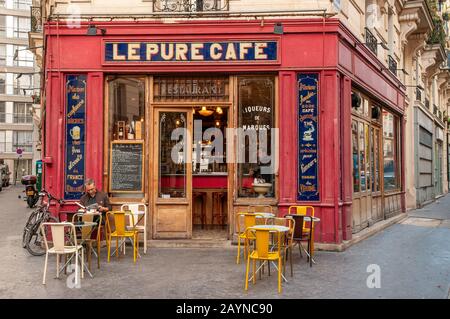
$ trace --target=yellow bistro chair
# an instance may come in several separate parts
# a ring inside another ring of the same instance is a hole
[[[138,240],[139,232],[137,229],[127,230],[127,216],[132,219],[132,224],[135,225],[134,220],[134,215],[129,211],[114,211],[110,212],[107,212],[106,218],[107,232],[108,263],[110,260],[110,256],[111,242],[112,238],[116,238],[116,255],[119,259],[119,249],[121,245],[125,245],[125,238],[133,238],[133,259],[136,263],[137,253],[139,248],[139,244]],[[111,219],[114,220],[115,229],[112,233],[110,222]]]
[[[240,252],[241,240],[244,240],[244,259],[248,252],[249,241],[254,239],[254,237],[248,237],[246,230],[250,227],[255,226],[257,222],[257,218],[258,214],[257,213],[237,212],[236,215],[236,226],[238,238],[238,245],[237,258],[236,263],[239,264],[240,260]]]
[[[249,205],[247,211],[250,213],[274,213],[273,211],[273,207],[270,205]]]
[[[298,205],[296,206],[290,206],[288,209],[288,214],[295,214],[303,216],[307,216],[314,217],[314,207],[312,206],[304,206]],[[311,254],[313,257],[314,253],[314,224],[311,220],[310,224],[310,228],[305,227],[306,222],[304,219],[303,223],[303,227],[302,228],[304,233],[309,234],[312,236],[311,241]]]
[[[255,248],[252,252],[248,254],[246,269],[245,286],[245,291],[249,290],[248,289],[248,280],[250,264],[250,260],[254,261],[253,262],[253,284],[257,283],[256,282],[256,262],[257,260],[265,262],[266,261],[269,263],[273,261],[278,261],[278,292],[281,293],[282,291],[281,283],[282,277],[282,261],[283,257],[282,250],[281,246],[282,240],[281,232],[268,229],[260,228],[256,229],[250,228],[246,229],[247,237],[251,237],[255,238]],[[270,245],[270,231],[275,236],[277,244],[274,247]]]

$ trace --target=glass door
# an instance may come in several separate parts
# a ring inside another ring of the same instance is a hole
[[[157,190],[154,194],[155,198],[154,203],[154,234],[155,238],[191,238],[192,234],[192,144],[191,136],[192,128],[192,114],[191,110],[166,108],[156,108],[154,112],[154,121],[155,119],[154,131],[153,148],[155,152],[153,157],[154,161],[154,189]]]

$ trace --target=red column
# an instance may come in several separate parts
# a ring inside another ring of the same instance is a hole
[[[284,206],[279,208],[282,213],[287,212],[287,206],[291,205],[295,205],[297,190],[297,170],[296,163],[298,162],[297,157],[298,148],[297,127],[297,111],[298,107],[296,102],[297,98],[296,77],[296,72],[281,72],[279,75],[279,122],[278,126],[280,130],[279,133],[279,189],[279,201]]]
[[[99,189],[103,189],[103,170],[107,170],[109,167],[103,165],[104,143],[104,101],[103,94],[104,90],[103,85],[103,72],[94,72],[88,73],[87,80],[86,123],[86,130],[85,169],[86,167],[85,178],[94,178]]]

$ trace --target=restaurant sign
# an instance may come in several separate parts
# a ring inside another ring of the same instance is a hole
[[[66,78],[66,91],[65,96],[66,110],[65,143],[66,147],[65,166],[65,180],[64,199],[79,199],[84,191],[85,167],[85,148],[86,114],[86,75],[68,75]]]
[[[298,188],[298,200],[303,201],[316,201],[320,200],[318,185],[319,174],[318,165],[318,116],[319,100],[318,96],[319,92],[318,88],[319,84],[318,74],[302,74],[298,74],[298,80],[299,116],[298,121],[299,147]]]
[[[278,43],[275,41],[235,41],[213,42],[200,42],[105,42],[105,62],[209,62],[236,62],[240,61],[251,62],[276,62],[278,59]]]

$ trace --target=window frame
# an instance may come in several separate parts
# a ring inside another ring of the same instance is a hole
[[[28,153],[32,153],[33,151],[33,132],[31,131],[25,131],[22,130],[18,131],[13,131],[12,148],[13,152],[17,152],[15,151],[19,148],[21,148],[23,152]],[[29,141],[25,137],[24,141],[26,142],[23,142],[19,143],[19,134],[22,133],[29,136]]]
[[[382,112],[383,120],[383,132],[382,136],[383,154],[383,189],[384,193],[395,193],[401,191],[402,187],[401,176],[401,147],[400,149],[401,132],[400,117],[392,111],[383,108]],[[392,141],[393,163],[394,168],[393,168],[395,184],[395,188],[387,188],[385,182],[386,178],[385,173],[386,172],[385,167],[386,158],[385,153],[386,140]],[[384,115],[386,113],[392,115],[392,137],[386,138],[385,134],[386,124],[385,126]]]
[[[273,89],[272,87],[271,107],[272,109],[271,120],[272,122],[271,129],[278,127],[277,126],[277,76],[273,74],[250,74],[246,75],[241,75],[236,77],[236,128],[242,128],[242,113],[240,97],[240,81],[244,79],[268,79],[272,80]],[[236,195],[237,200],[249,200],[256,199],[259,195],[251,196],[245,196],[241,195],[244,174],[242,174],[244,163],[236,163],[235,175]],[[273,200],[277,198],[278,187],[277,180],[277,174],[275,171],[272,175],[271,185],[272,183],[272,190],[269,194],[271,196],[265,196],[265,200]],[[268,148],[267,153],[274,156],[274,160],[278,161],[275,154],[271,154],[276,151]],[[271,142],[268,135],[267,139],[269,144]],[[258,166],[258,164],[254,162],[253,166]],[[276,163],[271,163],[271,165],[275,164],[274,167],[277,167]],[[255,134],[259,134],[257,130]],[[260,166],[268,166],[264,164]],[[245,156],[248,152],[246,150]]]

